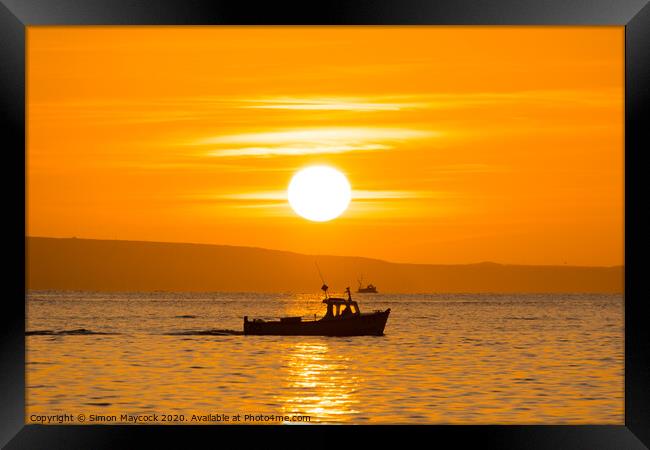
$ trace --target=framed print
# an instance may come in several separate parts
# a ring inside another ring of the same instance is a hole
[[[578,3],[517,1],[471,2],[318,2],[300,6],[168,1],[151,4],[116,1],[1,1],[2,105],[13,255],[5,305],[3,443],[8,448],[109,448],[200,439],[261,442],[277,437],[286,442],[360,437],[370,441],[392,431],[417,439],[506,448],[646,448],[650,440],[648,416],[648,338],[641,285],[643,191],[640,159],[647,147],[648,59],[650,9],[644,1]]]

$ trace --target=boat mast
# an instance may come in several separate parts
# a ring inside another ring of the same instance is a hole
[[[328,291],[328,287],[326,284],[320,269],[316,260],[315,259],[315,264],[322,282],[323,283],[321,289],[322,290],[325,292],[326,298],[329,298]]]

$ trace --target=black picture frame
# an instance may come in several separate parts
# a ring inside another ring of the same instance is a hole
[[[386,431],[406,431],[409,441],[436,444],[452,439],[455,447],[470,443],[493,448],[635,449],[650,446],[650,393],[649,334],[646,324],[642,258],[648,255],[643,245],[644,207],[648,202],[643,187],[643,153],[649,149],[647,120],[650,101],[650,7],[647,0],[443,0],[364,0],[336,1],[316,0],[300,3],[191,0],[0,0],[0,120],[2,124],[3,176],[5,212],[4,221],[10,234],[11,253],[5,258],[7,281],[3,302],[2,377],[0,443],[8,448],[133,448],[135,440],[162,447],[181,442],[183,446],[200,445],[198,439],[205,439],[210,446],[226,442],[256,445],[271,437],[303,446],[317,443],[339,445],[342,433],[360,439],[382,439]],[[159,25],[167,25],[570,25],[625,26],[625,424],[618,426],[449,426],[357,427],[350,433],[350,427],[204,426],[59,426],[25,425],[25,240],[25,48],[26,27],[33,25]]]

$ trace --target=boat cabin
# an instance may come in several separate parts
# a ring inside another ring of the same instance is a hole
[[[357,302],[352,300],[351,297],[350,288],[349,287],[345,290],[348,294],[348,299],[329,297],[325,298],[323,301],[327,306],[327,311],[323,319],[324,320],[334,319],[360,315],[360,311]]]

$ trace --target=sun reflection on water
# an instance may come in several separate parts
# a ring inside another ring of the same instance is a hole
[[[359,402],[357,394],[359,387],[359,378],[351,374],[349,369],[350,363],[350,358],[331,354],[328,343],[324,340],[317,341],[305,341],[295,344],[288,349],[286,363],[282,366],[287,372],[286,379],[288,383],[283,396],[277,400],[282,404],[283,413],[290,415],[306,415],[311,416],[311,420],[319,422],[342,421],[346,420],[346,416],[360,413],[355,407]]]
[[[27,330],[64,330],[85,329],[116,334],[26,335],[26,416],[74,413],[116,415],[118,424],[121,414],[184,413],[189,421],[193,414],[246,414],[272,416],[311,416],[309,421],[285,423],[454,424],[620,424],[624,422],[624,384],[623,299],[621,295],[485,295],[415,296],[379,295],[364,300],[365,310],[394,308],[385,337],[325,337],[210,335],[172,334],[189,330],[238,329],[243,315],[274,318],[285,315],[321,316],[324,309],[318,294],[188,294],[180,300],[176,294],[35,293],[29,298]],[[247,423],[278,424],[267,419]]]

